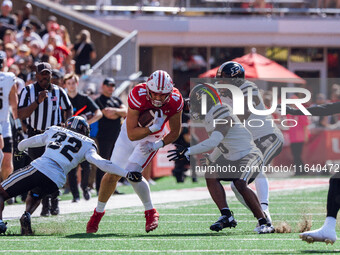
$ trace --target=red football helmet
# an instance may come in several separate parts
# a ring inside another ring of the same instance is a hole
[[[153,106],[157,107],[161,107],[165,104],[170,100],[170,96],[173,90],[173,83],[172,79],[168,73],[162,70],[157,70],[151,74],[146,83],[147,95],[148,100],[150,100]],[[150,92],[167,95],[165,99],[162,101],[153,99]]]

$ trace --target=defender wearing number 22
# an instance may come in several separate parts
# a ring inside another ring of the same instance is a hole
[[[149,164],[154,156],[160,148],[175,141],[179,136],[181,129],[181,118],[184,101],[178,89],[174,88],[172,80],[170,76],[166,71],[158,70],[151,74],[146,83],[139,84],[132,89],[129,95],[128,102],[129,107],[127,117],[122,126],[111,157],[111,161],[129,171],[140,172]],[[105,205],[116,187],[117,181],[122,177],[106,173],[101,181],[97,206],[87,225],[86,233],[97,233],[99,223],[104,214]],[[144,178],[141,182],[135,182],[129,181],[145,207],[145,213],[146,223],[145,228],[146,232],[154,230],[158,225],[159,214],[153,206],[151,199],[149,184]],[[157,110],[152,123],[149,127],[141,127],[138,125],[140,114],[151,109]],[[166,132],[165,123],[169,120],[170,132]]]

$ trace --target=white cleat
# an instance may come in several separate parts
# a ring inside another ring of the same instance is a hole
[[[336,233],[335,230],[329,230],[321,228],[313,231],[309,231],[302,233],[299,234],[299,236],[302,240],[308,242],[306,243],[321,242],[325,242],[327,245],[330,244],[334,245],[333,244],[337,239]]]
[[[259,234],[268,234],[273,233],[275,232],[275,228],[271,225],[267,224],[269,225],[263,225],[259,226],[259,230],[256,232]]]
[[[272,224],[272,220],[268,209],[264,210],[263,211],[266,217],[267,221],[270,225]],[[255,232],[259,233],[260,229],[261,226],[257,223],[256,227],[254,228],[254,232]]]

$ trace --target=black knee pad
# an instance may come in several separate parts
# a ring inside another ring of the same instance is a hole
[[[13,141],[11,137],[7,137],[3,139],[4,141],[4,145],[3,152],[6,153],[12,153],[13,149]]]

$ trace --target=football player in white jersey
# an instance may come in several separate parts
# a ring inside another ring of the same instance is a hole
[[[13,145],[12,134],[9,116],[10,112],[10,105],[11,107],[13,116],[15,120],[15,127],[21,130],[17,133],[22,134],[21,127],[21,123],[17,115],[17,110],[18,98],[17,91],[16,78],[14,74],[10,72],[4,72],[4,64],[6,60],[5,52],[0,51],[0,108],[0,123],[2,127],[2,133],[4,141],[4,149],[3,147],[4,156],[3,161],[1,167],[1,176],[0,174],[2,180],[6,179],[13,171],[12,155],[13,153]]]
[[[20,219],[21,227],[21,232],[24,236],[32,234],[30,215],[35,211],[39,204],[42,196],[45,194],[50,194],[56,191],[64,185],[66,181],[66,177],[69,171],[85,160],[95,165],[103,171],[118,175],[127,178],[133,182],[139,182],[143,179],[140,172],[128,172],[117,165],[109,161],[104,159],[97,154],[97,148],[94,141],[88,137],[89,133],[89,125],[83,117],[75,116],[67,120],[66,124],[66,128],[55,126],[50,127],[42,134],[25,139],[18,144],[18,149],[21,151],[34,147],[47,146],[43,155],[31,162],[31,164],[15,172],[0,184],[0,233],[4,233],[7,229],[6,224],[2,220],[2,213],[4,206],[4,201],[9,198],[14,197],[25,192],[30,191],[26,200],[26,210]],[[31,194],[35,194],[34,198]]]
[[[240,88],[244,95],[245,107],[245,114],[238,116],[241,121],[245,123],[245,127],[249,130],[257,147],[260,149],[263,154],[263,165],[266,166],[281,152],[283,144],[283,136],[281,131],[277,127],[273,121],[271,115],[255,115],[249,111],[247,102],[248,100],[248,95],[250,88],[252,91],[253,102],[255,110],[267,110],[261,94],[255,83],[245,80],[245,71],[242,65],[236,62],[230,61],[222,64],[219,68],[216,74],[216,78],[219,78],[218,84],[225,82],[228,84],[234,85]],[[255,180],[256,191],[261,204],[261,206],[266,215],[267,219],[271,222],[271,219],[268,206],[269,200],[269,187],[268,180],[265,174],[262,170]],[[226,102],[227,104],[232,105],[232,95],[228,89],[219,89],[222,102]],[[247,207],[242,197],[232,183],[231,187],[239,201]],[[261,125],[249,125],[251,120],[256,120],[256,123],[261,123]]]
[[[204,119],[203,123],[210,138],[188,148],[172,150],[168,157],[172,160],[183,158],[187,156],[199,154],[213,150],[202,169],[206,174],[206,183],[211,196],[221,213],[221,216],[218,221],[210,226],[210,230],[219,231],[227,227],[235,227],[237,224],[228,206],[226,199],[225,191],[220,181],[232,181],[238,191],[242,196],[247,205],[258,220],[260,227],[257,231],[259,234],[272,233],[276,230],[267,220],[256,195],[248,186],[254,179],[261,169],[262,163],[262,153],[256,146],[253,141],[251,133],[244,126],[240,125],[240,121],[237,116],[233,115],[230,106],[219,102],[216,90],[212,85],[204,84],[199,84],[194,87],[190,93],[190,112],[193,119]],[[203,97],[206,102],[206,108],[208,112],[206,116],[201,114],[202,105],[201,101]],[[218,162],[215,161],[222,155],[224,159]],[[216,163],[215,167],[212,163]]]

